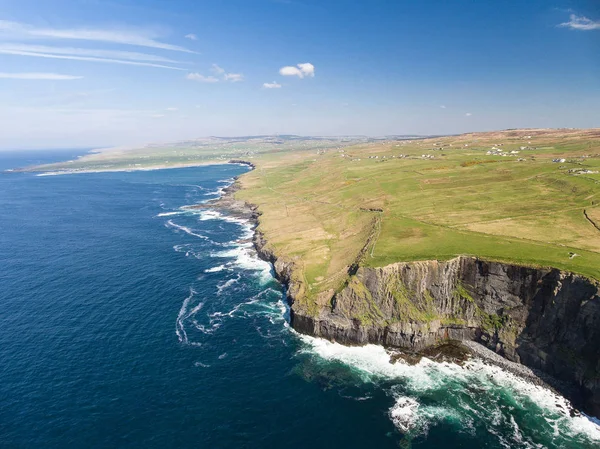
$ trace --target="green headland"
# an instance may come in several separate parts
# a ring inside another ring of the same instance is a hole
[[[139,169],[212,163],[237,158],[253,162],[256,169],[242,176],[236,197],[258,206],[260,213],[259,228],[275,255],[294,262],[295,276],[304,286],[301,300],[309,303],[325,290],[338,290],[347,282],[349,266],[378,267],[401,261],[430,260],[447,260],[460,255],[472,255],[491,260],[541,267],[553,267],[600,279],[600,130],[544,130],[526,129],[421,139],[305,138],[289,136],[229,139],[211,139],[125,151],[94,154],[72,162],[39,167],[35,170],[74,171],[113,169]]]

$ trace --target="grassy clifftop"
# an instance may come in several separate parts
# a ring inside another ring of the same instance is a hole
[[[306,302],[318,301],[320,292],[339,289],[347,280],[348,268],[358,261],[364,266],[384,266],[394,262],[433,259],[449,259],[462,254],[527,265],[557,267],[600,280],[600,130],[513,130],[420,140],[373,142],[344,148],[260,155],[253,159],[258,169],[243,176],[239,198],[257,204],[262,212],[260,227],[276,254],[293,260],[306,287]]]

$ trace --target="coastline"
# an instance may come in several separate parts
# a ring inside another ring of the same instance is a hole
[[[123,172],[152,171],[158,170],[173,169],[188,168],[210,166],[230,164],[236,164],[250,166],[254,167],[254,165],[245,161],[229,160],[227,161],[216,161],[196,162],[188,164],[158,165],[139,167],[105,168],[107,169],[76,169],[49,171],[39,170],[35,167],[29,167],[5,170],[5,172],[14,173],[33,173],[37,176],[54,176],[78,174],[100,173]]]
[[[570,412],[571,416],[581,414],[578,404],[580,400],[576,391],[572,386],[541,371],[510,360],[498,354],[480,343],[471,340],[461,339],[449,339],[437,345],[415,351],[406,350],[397,347],[382,345],[390,355],[390,363],[397,363],[399,359],[410,364],[418,362],[421,358],[426,357],[436,361],[462,364],[466,359],[473,358],[479,359],[485,363],[502,369],[531,384],[545,388],[572,401]],[[290,326],[297,332],[303,334],[302,330],[294,329],[294,294],[300,287],[294,283],[292,274],[293,270],[293,262],[287,262],[278,257],[268,246],[267,240],[257,227],[259,224],[260,212],[257,205],[235,199],[235,193],[242,188],[237,176],[233,183],[224,189],[222,195],[218,198],[209,202],[188,207],[196,209],[211,209],[222,210],[236,217],[249,220],[253,224],[254,230],[252,241],[257,254],[259,258],[271,264],[276,278],[284,287],[286,291],[286,299],[290,308]],[[239,163],[255,168],[254,164],[243,161],[233,161]],[[319,338],[319,336],[306,333],[310,335]]]

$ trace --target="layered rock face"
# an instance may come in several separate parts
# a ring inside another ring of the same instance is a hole
[[[376,344],[420,350],[447,339],[470,340],[481,343],[508,359],[539,370],[577,387],[585,410],[600,417],[600,300],[597,283],[577,275],[556,270],[530,268],[480,260],[472,257],[460,257],[446,262],[432,261],[395,264],[380,268],[359,268],[340,292],[329,292],[326,302],[321,299],[318,303],[327,305],[315,311],[293,302],[298,289],[291,278],[291,266],[275,260],[277,270],[287,283],[291,282],[291,325],[299,332],[332,340],[345,344]]]

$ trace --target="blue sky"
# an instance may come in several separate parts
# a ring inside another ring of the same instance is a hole
[[[483,2],[460,0],[209,0],[0,0],[0,148],[41,148],[128,145],[193,138],[202,136],[288,133],[311,135],[336,135],[437,134],[522,127],[600,127],[600,4],[597,0],[563,1],[542,0]]]

